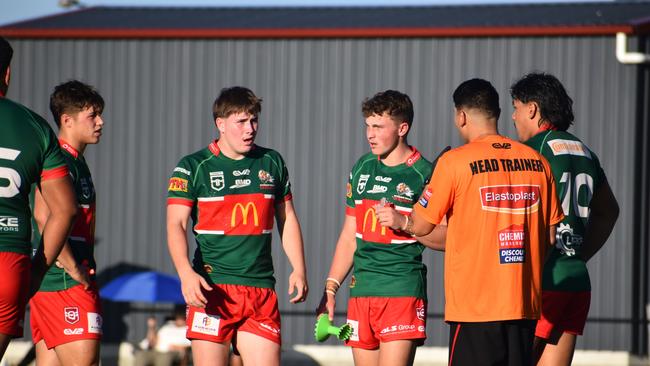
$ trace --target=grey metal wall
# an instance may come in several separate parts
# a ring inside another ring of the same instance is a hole
[[[501,132],[514,137],[508,86],[526,71],[541,70],[554,73],[564,82],[575,101],[577,121],[573,130],[599,155],[622,209],[620,219],[606,247],[590,264],[594,295],[585,337],[579,338],[579,348],[625,350],[630,348],[632,228],[635,95],[635,67],[619,65],[614,56],[614,37],[601,37],[309,40],[12,40],[16,52],[9,96],[47,116],[48,95],[56,83],[75,77],[95,85],[107,100],[105,133],[100,145],[88,147],[87,156],[98,190],[97,253],[100,273],[119,272],[129,265],[141,265],[174,273],[165,245],[165,199],[167,179],[179,157],[206,146],[216,135],[211,119],[211,105],[220,88],[236,84],[248,86],[264,99],[258,143],[281,151],[289,166],[297,210],[302,224],[312,293],[305,304],[290,305],[285,294],[289,268],[276,237],[274,251],[285,345],[313,342],[313,309],[317,306],[343,218],[346,176],[356,158],[368,150],[360,110],[361,99],[391,87],[408,93],[415,103],[416,117],[410,140],[430,159],[446,145],[458,146],[460,142],[452,125],[451,93],[458,84],[471,76],[490,79],[502,95]],[[429,270],[429,306],[428,345],[447,345],[447,328],[439,317],[443,312],[443,255],[429,252],[425,257]],[[107,308],[106,321],[112,332],[136,341],[144,335],[144,312],[130,312],[126,306]],[[340,311],[345,309],[346,296],[340,296]]]

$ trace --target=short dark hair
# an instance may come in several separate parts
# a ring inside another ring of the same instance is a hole
[[[553,125],[555,129],[562,131],[566,131],[574,121],[574,116],[572,107],[573,101],[569,96],[561,82],[555,76],[545,73],[531,73],[524,76],[511,86],[510,93],[513,99],[524,103],[535,102],[539,106],[541,119]]]
[[[13,54],[13,49],[9,43],[4,37],[0,37],[0,76],[4,76],[5,73],[10,64]]]
[[[9,43],[4,37],[0,37],[0,96],[4,95],[8,89],[8,85],[5,85],[5,76],[8,69],[10,65],[13,54],[13,49]]]
[[[499,103],[499,96],[497,91],[489,81],[483,79],[475,78],[462,82],[456,89],[453,94],[453,100],[456,108],[479,109],[489,117],[494,118],[498,120],[501,111]]]
[[[102,114],[104,107],[104,100],[100,94],[91,86],[77,80],[70,80],[56,86],[50,97],[50,110],[58,127],[60,128],[60,119],[63,114],[70,114],[77,113],[87,108],[92,107],[97,114]]]
[[[261,111],[262,98],[257,97],[249,88],[238,86],[223,88],[213,104],[213,118],[225,118],[234,113],[240,113],[244,112],[253,115],[258,115]]]
[[[406,122],[410,128],[412,124],[414,116],[414,111],[412,102],[408,95],[395,90],[387,90],[382,92],[376,93],[373,97],[365,99],[362,103],[362,112],[365,119],[373,115],[382,115],[386,113],[399,122]]]

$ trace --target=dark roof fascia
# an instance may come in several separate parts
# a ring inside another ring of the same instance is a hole
[[[502,37],[525,36],[541,37],[546,36],[592,36],[613,35],[619,32],[630,34],[637,34],[639,29],[644,29],[643,33],[650,32],[650,26],[638,27],[630,25],[611,25],[607,26],[560,26],[546,27],[542,26],[520,27],[454,27],[436,28],[432,27],[420,28],[312,28],[234,29],[36,29],[14,28],[0,28],[0,35],[12,38],[76,39],[167,39],[171,38],[190,39],[213,39],[235,38],[242,39],[249,38],[257,39],[292,38],[417,38],[440,37]]]

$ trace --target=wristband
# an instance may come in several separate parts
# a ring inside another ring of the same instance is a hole
[[[326,283],[327,281],[331,281],[335,283],[336,283],[336,284],[339,288],[341,285],[341,283],[337,280],[333,278],[329,277],[326,279]]]

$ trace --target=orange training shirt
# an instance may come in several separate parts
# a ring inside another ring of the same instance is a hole
[[[440,158],[429,183],[414,209],[417,214],[433,224],[439,224],[444,216],[448,217],[445,258],[445,320],[461,322],[480,322],[539,318],[541,298],[541,273],[546,250],[550,246],[548,228],[563,219],[553,177],[547,161],[538,153],[525,145],[499,135],[489,135],[447,152]]]

